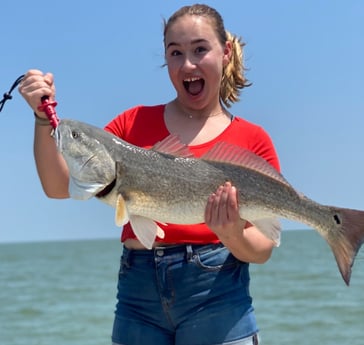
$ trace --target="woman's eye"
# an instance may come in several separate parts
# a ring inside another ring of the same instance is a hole
[[[208,50],[204,47],[200,47],[196,48],[195,52],[198,53],[203,53],[207,51]]]
[[[182,54],[177,50],[175,50],[171,52],[170,55],[173,56],[178,56]]]

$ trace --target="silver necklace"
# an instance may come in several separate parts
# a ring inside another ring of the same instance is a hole
[[[219,110],[219,111],[206,117],[207,118],[213,117],[217,116],[221,114],[224,114],[224,111],[223,110]],[[186,114],[189,119],[193,119],[195,117],[197,117],[190,114]]]

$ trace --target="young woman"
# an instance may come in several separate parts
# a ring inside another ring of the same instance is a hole
[[[123,250],[119,275],[117,302],[112,338],[113,344],[128,345],[152,344],[165,345],[177,345],[258,344],[258,332],[249,289],[249,263],[264,263],[270,258],[274,243],[263,235],[253,226],[240,218],[238,210],[237,189],[228,182],[214,191],[206,202],[205,223],[187,226],[175,224],[160,225],[165,232],[165,237],[156,241],[152,250],[146,250],[136,238],[129,224],[125,226],[122,233]],[[167,104],[134,107],[123,112],[106,125],[105,129],[131,143],[143,147],[149,148],[172,133],[177,134],[195,156],[199,157],[210,150],[218,142],[222,141],[246,148],[265,159],[279,171],[279,162],[270,137],[262,128],[243,119],[232,115],[227,109],[239,99],[240,90],[249,85],[244,76],[242,41],[225,30],[222,18],[216,10],[206,5],[184,6],[173,14],[165,24],[164,33],[165,61],[172,84],[176,91],[176,97]],[[37,168],[45,193],[51,198],[68,198],[68,169],[63,159],[57,152],[54,141],[49,135],[51,128],[45,119],[45,115],[37,110],[42,96],[46,95],[53,99],[55,95],[53,76],[36,70],[30,70],[18,89],[36,114],[34,149]]]

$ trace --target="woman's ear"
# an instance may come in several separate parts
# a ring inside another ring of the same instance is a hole
[[[223,61],[223,65],[224,67],[229,63],[231,59],[233,46],[231,41],[226,41],[224,49]]]

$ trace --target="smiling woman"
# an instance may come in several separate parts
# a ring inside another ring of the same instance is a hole
[[[258,332],[249,287],[249,262],[264,263],[270,258],[275,243],[239,216],[238,189],[228,181],[214,190],[208,191],[204,205],[204,222],[197,224],[158,224],[164,232],[164,237],[157,237],[149,250],[139,241],[129,223],[125,225],[122,234],[123,250],[119,275],[118,296],[112,339],[113,343],[126,345],[153,344],[163,345],[186,344],[210,345],[215,344],[258,344]],[[200,157],[212,149],[218,142],[226,142],[251,151],[279,170],[278,158],[269,135],[259,126],[231,114],[227,109],[239,99],[240,91],[249,85],[245,77],[243,59],[243,42],[225,29],[222,17],[216,10],[206,5],[183,6],[165,22],[164,35],[165,60],[170,79],[176,92],[176,97],[168,103],[151,106],[136,106],[123,112],[106,125],[105,130],[138,147],[149,148],[172,134],[179,137],[195,157]],[[51,126],[39,126],[36,122],[34,144],[36,165],[45,193],[51,198],[68,198],[70,178],[66,162],[58,151],[54,140],[49,135]],[[18,88],[38,117],[46,117],[38,109],[41,97],[46,96],[53,102],[55,95],[55,86],[52,74],[45,74],[37,70],[30,70]],[[155,188],[165,183],[162,177],[158,179]]]
[[[174,74],[177,70],[186,71],[190,68],[191,77],[187,77],[183,82],[185,88],[190,94],[195,95],[199,94],[202,90],[205,83],[204,75],[193,75],[193,70],[196,65],[203,66],[221,60],[223,65],[217,64],[215,69],[209,69],[210,73],[215,70],[217,75],[217,92],[220,93],[221,101],[228,107],[239,99],[240,90],[250,85],[247,81],[243,73],[245,69],[243,63],[243,50],[244,44],[241,39],[233,35],[224,28],[223,21],[220,15],[213,9],[207,11],[203,11],[197,6],[193,7],[183,7],[178,11],[165,23],[164,38],[166,60],[170,77],[178,93],[178,89],[174,81]],[[176,23],[178,19],[187,14],[190,16],[190,20]]]

